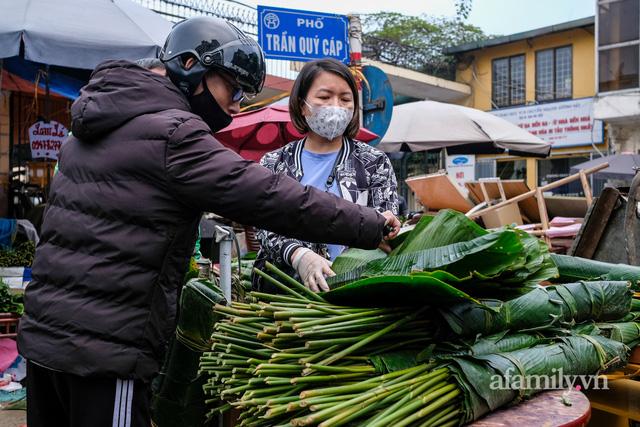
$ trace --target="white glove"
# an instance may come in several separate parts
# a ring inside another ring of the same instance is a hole
[[[292,267],[297,271],[305,286],[314,292],[325,291],[330,291],[329,287],[326,282],[325,277],[335,276],[335,274],[331,269],[331,262],[307,248],[299,248],[293,253],[292,260]]]

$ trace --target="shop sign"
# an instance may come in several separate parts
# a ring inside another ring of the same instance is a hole
[[[543,140],[551,143],[553,148],[573,147],[603,143],[604,138],[602,122],[593,118],[593,98],[578,99],[558,102],[546,103],[535,105],[490,111],[495,115],[511,122],[537,136]]]
[[[307,61],[330,57],[347,64],[349,63],[349,40],[348,33],[349,21],[347,16],[334,14],[282,8],[266,6],[258,6],[258,40],[267,58],[300,61]]]
[[[58,122],[54,121],[45,122],[43,121],[38,121],[29,128],[29,136],[32,159],[45,158],[57,160],[59,151],[62,144],[66,138],[68,133],[67,128]]]
[[[472,181],[475,179],[475,155],[446,155],[446,169],[449,177],[453,179],[464,194],[467,195],[467,190],[465,186],[465,182]]]

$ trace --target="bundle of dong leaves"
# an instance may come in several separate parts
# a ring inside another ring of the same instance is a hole
[[[220,413],[235,409],[240,411],[239,426],[452,426],[463,425],[501,407],[525,399],[554,385],[539,382],[541,377],[596,375],[626,362],[630,347],[640,343],[640,308],[628,283],[640,281],[640,268],[550,255],[542,242],[510,227],[489,233],[460,214],[446,210],[434,218],[422,219],[415,229],[394,242],[394,252],[349,250],[335,260],[330,292],[316,295],[269,263],[265,272],[255,272],[281,290],[279,295],[249,292],[241,302],[215,304],[209,349],[200,359],[198,377],[206,379],[204,390],[209,422],[214,425]],[[495,378],[503,379],[503,385],[495,388]],[[542,281],[555,283],[540,287]]]
[[[522,231],[507,227],[490,233],[457,211],[444,210],[434,217],[423,217],[412,231],[402,235],[402,242],[387,256],[383,251],[369,251],[350,249],[335,260],[332,267],[337,276],[328,279],[332,290],[325,296],[327,300],[342,304],[365,305],[396,305],[408,300],[425,303],[449,303],[480,296],[512,297],[529,291],[541,282],[558,276],[558,271],[550,256],[547,246],[540,240]]]
[[[505,405],[516,402],[557,384],[567,376],[593,375],[626,361],[631,346],[640,342],[640,328],[635,321],[624,321],[630,313],[632,293],[625,281],[582,282],[550,286],[501,303],[494,300],[464,301],[435,310],[429,306],[357,307],[332,304],[268,264],[285,295],[273,295],[251,291],[248,301],[216,306],[214,312],[223,318],[215,324],[211,349],[201,357],[200,373],[209,377],[204,387],[210,420],[215,420],[218,413],[234,408],[240,411],[239,426],[341,426],[456,426],[470,422]],[[496,377],[505,381],[501,387],[495,387]],[[539,382],[546,375],[552,383]]]

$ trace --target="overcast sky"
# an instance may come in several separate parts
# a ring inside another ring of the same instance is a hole
[[[473,0],[471,13],[467,21],[481,28],[485,33],[493,35],[505,35],[533,29],[594,15],[595,7],[595,0]],[[244,4],[272,6],[344,14],[355,12],[364,13],[371,13],[381,11],[394,11],[406,14],[415,15],[425,14],[440,16],[455,16],[455,0],[258,0],[241,0]]]

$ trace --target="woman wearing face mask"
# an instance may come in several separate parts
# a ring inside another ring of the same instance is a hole
[[[292,87],[289,104],[292,122],[296,129],[308,136],[262,157],[261,164],[277,174],[287,175],[306,185],[312,186],[358,204],[374,208],[380,212],[390,211],[396,216],[398,209],[397,184],[391,163],[385,154],[374,148],[354,139],[359,129],[359,112],[357,84],[349,69],[341,63],[330,58],[306,63]],[[262,230],[257,234],[261,242],[258,264],[268,261],[291,274],[296,273],[308,288],[314,291],[329,291],[325,278],[334,275],[330,262],[344,250],[344,246],[306,242]],[[269,285],[254,277],[254,285],[265,291],[273,291]]]

